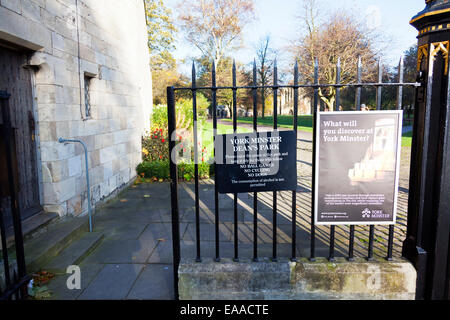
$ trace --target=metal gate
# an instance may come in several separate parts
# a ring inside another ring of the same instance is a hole
[[[13,132],[11,124],[11,115],[9,103],[10,94],[0,90],[0,101],[2,124],[1,134],[5,142],[4,154],[6,162],[6,170],[2,172],[2,176],[6,178],[8,190],[6,190],[2,184],[0,187],[0,198],[7,192],[10,198],[10,210],[12,217],[13,234],[14,238],[15,260],[11,259],[12,248],[8,248],[7,239],[10,235],[7,232],[7,226],[5,222],[4,210],[3,206],[0,206],[0,227],[2,259],[2,264],[3,270],[0,269],[0,300],[19,299],[26,297],[26,286],[31,278],[26,272],[21,219],[20,208],[18,205],[19,200],[16,187],[17,183],[13,165],[13,157],[14,151],[12,146],[13,136]]]
[[[183,88],[167,87],[169,143],[169,158],[176,146],[176,92],[187,91],[191,92],[193,99],[193,116],[194,122],[193,135],[194,147],[195,197],[195,227],[196,261],[200,263],[202,259],[200,235],[202,231],[200,228],[199,181],[198,159],[197,90],[211,90],[214,138],[215,139],[217,132],[217,91],[222,90],[232,90],[233,96],[233,132],[237,131],[237,90],[250,90],[252,94],[253,108],[253,131],[258,132],[257,109],[257,89],[268,88],[273,91],[273,130],[278,129],[278,108],[277,104],[278,90],[282,88],[288,88],[294,90],[292,127],[297,133],[299,88],[309,88],[314,91],[313,110],[312,173],[315,169],[316,142],[314,138],[316,131],[315,121],[319,107],[319,89],[333,87],[337,90],[335,106],[340,107],[341,91],[342,87],[355,88],[355,99],[354,110],[361,111],[361,93],[363,88],[370,87],[376,89],[376,110],[382,110],[382,88],[393,87],[397,88],[397,109],[402,109],[403,87],[419,87],[420,83],[403,83],[403,64],[401,59],[399,67],[398,82],[394,83],[383,83],[380,63],[378,70],[378,83],[362,83],[362,67],[360,58],[357,65],[357,83],[341,84],[341,67],[339,61],[336,66],[336,84],[320,84],[318,59],[314,60],[314,84],[299,84],[299,69],[296,63],[293,71],[294,79],[293,84],[279,84],[276,62],[274,68],[273,86],[261,86],[257,85],[256,63],[253,64],[253,86],[238,86],[236,79],[236,67],[233,63],[232,78],[232,86],[217,86],[215,67],[213,62],[211,86],[201,87],[196,87],[196,77],[194,65],[192,72],[192,86]],[[178,179],[177,164],[171,159],[170,163],[173,249],[175,294],[178,299],[178,266],[180,262],[180,228],[178,193]],[[314,261],[317,255],[316,244],[316,233],[317,227],[314,222],[314,192],[315,180],[313,175],[311,179],[311,188],[310,217],[300,216],[297,212],[297,191],[292,191],[291,253],[289,258],[294,262],[297,257],[297,250],[296,235],[298,224],[297,218],[309,219],[310,227],[309,260]],[[222,256],[219,235],[220,213],[217,179],[215,174],[214,201],[214,208],[215,220],[214,224],[215,252],[214,259],[219,262]],[[258,251],[258,193],[253,193],[253,261],[257,261],[260,257]],[[277,249],[277,192],[273,192],[272,240],[273,238],[271,260],[276,261],[279,256]],[[238,195],[234,193],[234,213],[233,230],[234,254],[232,258],[239,261],[238,217]],[[382,233],[387,241],[385,256],[386,260],[391,260],[394,240],[394,225],[390,225]],[[353,261],[355,254],[355,225],[350,225],[348,231],[348,245],[347,260]],[[335,258],[335,238],[336,230],[335,226],[330,226],[328,230],[329,237],[328,252],[327,258],[332,262]],[[375,226],[371,225],[368,229],[368,242],[366,259],[373,260]]]

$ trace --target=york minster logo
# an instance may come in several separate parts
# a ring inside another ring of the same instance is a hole
[[[367,208],[363,210],[362,213],[362,217],[365,218],[370,218],[371,214],[371,211]]]

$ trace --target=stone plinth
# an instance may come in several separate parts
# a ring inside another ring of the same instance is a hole
[[[345,259],[338,259],[332,263],[325,259],[317,259],[316,263],[303,258],[296,262],[292,262],[288,260],[273,262],[267,259],[260,262],[245,261],[235,262],[229,259],[224,259],[220,262],[204,259],[202,263],[197,263],[193,260],[182,260],[179,267],[179,295],[181,300],[291,300],[330,299],[353,300],[371,300],[376,299],[411,300],[415,299],[416,272],[413,266],[405,260],[386,261],[381,259],[369,262],[363,259],[348,263]]]

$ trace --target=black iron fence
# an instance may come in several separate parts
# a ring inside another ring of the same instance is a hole
[[[8,185],[7,190],[0,185],[0,198],[9,197],[9,202],[11,206],[12,224],[12,229],[7,227],[5,221],[4,208],[0,204],[0,225],[2,260],[2,264],[3,270],[0,269],[0,300],[23,299],[27,296],[27,285],[31,278],[26,272],[22,229],[21,220],[17,197],[15,176],[13,166],[13,151],[12,144],[14,133],[11,124],[11,115],[9,103],[8,103],[10,95],[4,91],[0,91],[1,120],[0,125],[4,143],[4,149],[6,162],[7,172],[2,172],[2,175],[7,175]],[[14,246],[8,249],[8,239],[14,237]],[[15,248],[15,255],[11,251]],[[10,259],[15,256],[15,260]]]
[[[232,76],[232,86],[216,86],[216,71],[213,63],[212,68],[211,86],[196,86],[196,75],[194,65],[192,72],[192,87],[167,87],[169,143],[169,157],[176,146],[176,142],[173,138],[176,131],[176,118],[175,95],[177,91],[191,91],[193,99],[193,114],[194,124],[193,131],[195,199],[195,228],[196,262],[202,262],[200,234],[200,225],[199,184],[198,155],[197,94],[199,90],[211,90],[214,139],[217,133],[217,91],[222,90],[232,90],[232,123],[234,133],[238,130],[237,107],[237,90],[251,90],[253,106],[253,131],[258,132],[257,110],[258,102],[258,89],[267,88],[273,90],[273,129],[278,130],[278,90],[282,88],[291,88],[294,92],[292,129],[297,133],[299,94],[299,88],[309,88],[314,91],[313,108],[312,172],[315,173],[316,140],[315,142],[316,130],[315,122],[319,106],[319,89],[332,87],[336,88],[335,108],[338,112],[341,102],[341,91],[344,87],[348,88],[355,87],[355,102],[354,106],[357,111],[361,111],[361,92],[363,87],[376,88],[376,110],[382,110],[382,88],[397,88],[397,98],[396,109],[402,109],[403,87],[419,87],[420,83],[403,83],[403,63],[400,59],[398,78],[398,82],[392,83],[382,83],[382,75],[381,64],[378,64],[378,82],[370,83],[362,83],[362,69],[361,58],[357,61],[357,83],[341,83],[341,66],[338,60],[336,67],[336,84],[319,84],[319,66],[316,58],[314,66],[314,84],[299,84],[299,70],[297,62],[294,67],[294,79],[292,84],[278,84],[278,70],[275,62],[273,73],[273,84],[266,86],[258,85],[256,63],[253,64],[253,84],[249,86],[237,86],[236,67],[233,63]],[[180,260],[180,225],[178,195],[178,187],[177,164],[171,160],[170,165],[172,218],[175,290],[177,298],[178,267]],[[220,213],[217,175],[214,175],[214,226],[215,250],[214,259],[218,262],[221,258],[221,250],[219,236]],[[313,174],[311,180],[310,231],[309,260],[316,260],[316,229],[314,213],[315,179]],[[297,219],[297,191],[292,191],[292,222],[291,253],[289,258],[294,262],[297,258],[297,245],[296,241]],[[273,193],[272,240],[272,260],[276,261],[279,256],[277,249],[277,220],[278,214],[277,191]],[[253,261],[258,261],[258,193],[254,192],[253,197]],[[234,225],[233,232],[234,254],[233,261],[239,261],[238,194],[234,194]],[[347,259],[352,262],[355,256],[354,252],[355,242],[355,225],[350,225],[348,239],[348,246]],[[328,260],[335,261],[335,239],[336,229],[333,224],[329,229]],[[387,260],[391,260],[393,256],[392,252],[394,240],[394,225],[389,225],[387,250],[385,256]],[[367,260],[373,260],[373,254],[375,227],[370,225],[369,230]]]

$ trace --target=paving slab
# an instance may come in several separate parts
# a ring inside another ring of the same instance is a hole
[[[157,245],[154,249],[146,262],[152,264],[172,264],[173,262],[173,245],[172,241],[158,241]]]
[[[118,264],[125,263],[145,263],[153,250],[156,246],[156,242],[136,240],[105,239],[100,246],[97,247],[85,260],[86,263],[114,263]]]
[[[148,206],[141,208],[133,212],[130,212],[129,219],[135,219],[138,221],[151,223],[166,222],[171,222],[172,218],[170,202],[166,202],[164,208],[153,207],[149,204]],[[181,208],[180,213],[181,216],[182,209]]]
[[[112,221],[107,221],[100,223],[96,226],[96,230],[104,233],[107,239],[124,240],[134,240],[138,239],[146,227],[146,223],[141,223],[130,220],[126,221],[120,220],[121,221],[114,220],[110,220]]]
[[[81,289],[68,289],[67,285],[67,281],[70,275],[64,272],[56,273],[55,278],[50,281],[48,285],[48,288],[52,294],[49,300],[73,300],[77,299],[90,283],[105,266],[102,264],[80,264],[81,278]]]
[[[209,224],[203,223],[199,225],[200,229],[200,241],[215,241],[215,224]],[[219,223],[219,241],[231,241],[232,237],[232,227],[231,223]],[[185,240],[196,241],[196,223],[188,223],[187,229],[185,233],[181,239]]]
[[[272,244],[264,243],[258,243],[257,247],[257,251],[258,259],[271,259],[273,256],[273,248]],[[253,259],[253,244],[239,244],[238,251],[240,259]],[[292,246],[289,244],[277,244],[277,257],[281,257],[285,258],[287,257],[291,257],[292,253]],[[296,251],[297,257],[299,254],[298,249]]]
[[[164,222],[162,223],[151,223],[146,226],[144,231],[140,234],[139,240],[144,242],[149,241],[168,240],[172,240],[172,224]],[[180,228],[180,237],[182,238],[185,233],[188,224],[184,223],[180,223],[179,230]]]
[[[173,267],[173,265],[167,264],[151,264],[145,266],[136,281],[126,299],[143,300],[167,300],[174,299]]]
[[[107,264],[97,275],[78,298],[81,300],[94,300],[103,299],[101,300],[112,299],[117,300],[126,298],[129,292],[145,265],[141,264]]]
[[[199,208],[199,217],[200,223],[208,223],[213,224],[215,221],[215,212],[213,207],[211,211],[211,209],[207,208]],[[221,222],[234,222],[234,207],[229,207],[231,208],[223,209],[219,210],[219,218]],[[181,222],[188,222],[192,223],[196,221],[196,217],[195,206],[184,211],[184,212],[180,219]],[[243,222],[244,218],[243,209],[238,210],[238,221]]]

